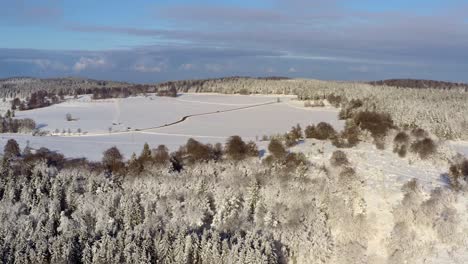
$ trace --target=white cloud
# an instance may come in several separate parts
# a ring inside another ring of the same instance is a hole
[[[297,72],[297,70],[293,67],[292,67],[288,69],[288,72],[293,73]]]
[[[98,68],[103,67],[107,65],[107,62],[102,58],[92,58],[82,57],[74,64],[73,69],[78,72],[82,71],[89,68]]]
[[[65,71],[69,69],[69,67],[60,62],[47,59],[6,59],[2,61],[8,62],[12,62],[23,63],[32,64],[38,67],[43,70],[51,69],[52,70]]]
[[[267,73],[274,73],[275,71],[275,69],[271,67],[268,67],[266,70]]]
[[[164,66],[165,65],[161,64],[157,66],[150,66],[142,64],[135,64],[132,69],[137,72],[146,73],[151,73],[162,72],[164,68]]]

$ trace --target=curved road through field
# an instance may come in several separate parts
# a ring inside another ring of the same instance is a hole
[[[221,110],[203,113],[184,116],[179,120],[174,122],[162,125],[152,127],[142,128],[137,128],[132,130],[124,131],[119,131],[107,133],[89,133],[82,135],[53,135],[59,137],[80,137],[103,136],[118,135],[137,132],[141,132],[151,130],[172,126],[183,122],[192,117],[217,114],[228,112],[237,111],[246,109],[253,108],[279,103],[281,103],[277,101],[273,101],[275,102],[270,102],[257,104],[224,110]]]

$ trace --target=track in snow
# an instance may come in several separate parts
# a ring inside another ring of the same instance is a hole
[[[202,116],[209,115],[218,114],[228,112],[236,111],[268,105],[279,103],[281,103],[277,101],[273,101],[275,102],[270,102],[246,106],[235,108],[225,110],[221,110],[203,113],[184,116],[180,120],[170,123],[158,126],[151,127],[145,128],[139,128],[131,130],[125,131],[114,132],[106,133],[90,133],[83,135],[58,135],[55,137],[80,137],[103,136],[118,135],[144,131],[158,129],[176,125],[183,122],[192,117]]]

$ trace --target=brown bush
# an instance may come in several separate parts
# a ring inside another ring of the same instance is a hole
[[[435,153],[436,149],[436,145],[432,139],[428,138],[425,138],[421,140],[418,140],[412,143],[410,149],[412,152],[417,153],[420,157],[421,159],[425,159],[429,157],[431,155]]]
[[[302,130],[301,126],[298,124],[294,127],[292,127],[290,132],[289,133],[293,139],[298,140],[302,138],[303,137]]]
[[[244,142],[240,136],[232,136],[227,140],[226,144],[225,149],[226,154],[232,159],[235,160],[242,160],[246,157],[248,150],[246,143]]]
[[[335,151],[334,151],[330,159],[330,163],[331,165],[336,167],[337,166],[348,165],[349,163],[349,162],[346,155],[343,151],[339,150]]]
[[[153,159],[156,164],[164,165],[169,163],[170,159],[169,151],[165,145],[160,145],[155,149],[153,149],[152,153]]]
[[[352,147],[357,145],[359,142],[359,136],[360,132],[358,127],[354,125],[347,124],[342,134],[342,138],[346,139],[348,144],[348,147]]]
[[[416,128],[412,130],[411,133],[412,136],[418,139],[422,139],[427,137],[429,136],[428,131],[427,133],[424,129],[420,128]]]
[[[185,160],[189,163],[193,163],[201,161],[206,161],[210,160],[211,156],[211,150],[209,146],[201,143],[196,140],[192,138],[190,138],[187,142],[185,146]]]
[[[316,134],[315,127],[314,125],[310,125],[305,128],[304,133],[306,138],[315,138],[317,133]]]
[[[468,181],[468,159],[464,158],[463,156],[459,155],[456,159],[456,161],[450,166],[449,173],[450,178],[451,182],[451,185],[458,188],[460,185],[460,179],[463,179],[464,181]]]
[[[268,149],[271,154],[275,159],[280,160],[284,159],[286,157],[287,153],[287,152],[285,148],[281,142],[277,139],[272,139],[269,144],[268,147]]]
[[[331,140],[332,145],[338,148],[343,148],[347,147],[347,144],[344,139],[339,136],[336,137]]]
[[[285,162],[285,163],[289,170],[290,169],[294,169],[298,167],[298,166],[305,165],[308,163],[307,159],[303,153],[289,153],[286,155]]]
[[[298,140],[293,136],[289,133],[287,133],[287,135],[286,133],[284,137],[285,139],[285,144],[287,148],[292,147],[298,144]]]
[[[407,133],[403,131],[401,131],[395,136],[394,141],[395,144],[408,144],[410,139]]]
[[[257,146],[255,142],[251,141],[250,140],[247,144],[247,155],[253,157],[258,157],[259,155],[259,151]]]
[[[315,126],[308,126],[305,131],[307,139],[308,138],[313,138],[321,140],[324,140],[334,138],[337,134],[334,128],[329,124],[325,122],[321,122]]]
[[[117,147],[114,146],[105,151],[104,150],[102,161],[103,165],[109,170],[113,172],[117,172],[118,171],[124,167],[123,159],[124,159],[122,154],[120,152]]]
[[[404,158],[402,157],[406,157],[408,149],[408,146],[406,145],[401,146],[398,150],[397,148],[396,152],[397,153],[399,157]],[[394,151],[395,153],[395,148]]]
[[[286,133],[285,136],[285,144],[287,147],[291,147],[297,145],[299,141],[303,136],[302,129],[298,123],[296,126],[291,128],[290,132]]]
[[[410,139],[407,133],[403,131],[401,131],[396,135],[394,139],[394,143],[393,152],[398,154],[401,157],[405,157],[407,153],[409,143]]]
[[[268,155],[268,156],[264,158],[262,162],[267,165],[270,166],[273,162],[274,164],[275,159],[272,155]]]
[[[368,111],[364,111],[356,114],[354,118],[354,123],[359,127],[364,130],[368,130],[374,138],[380,138],[385,136],[389,130],[394,127],[393,122],[390,115],[386,114]]]
[[[223,152],[223,147],[221,143],[216,143],[212,148],[212,155],[214,160],[216,160],[216,161],[221,159],[223,155],[224,151]]]

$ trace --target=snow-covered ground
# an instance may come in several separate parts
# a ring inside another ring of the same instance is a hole
[[[450,144],[457,152],[462,154],[468,157],[468,141],[451,141]]]
[[[17,118],[33,118],[43,131],[61,131],[55,136],[34,137],[29,135],[13,134],[0,134],[0,143],[4,145],[9,138],[15,138],[23,148],[29,141],[29,146],[33,148],[46,147],[60,152],[69,157],[86,157],[92,160],[100,160],[105,149],[116,145],[128,159],[133,152],[140,152],[145,141],[153,147],[163,143],[171,150],[175,150],[191,137],[205,143],[225,142],[228,136],[239,135],[246,140],[260,140],[262,136],[283,133],[290,130],[292,126],[299,124],[304,128],[308,125],[324,121],[330,123],[338,130],[343,128],[344,122],[337,119],[338,110],[330,107],[314,108],[305,108],[291,96],[277,96],[255,95],[250,96],[210,94],[183,94],[176,98],[158,97],[153,95],[121,99],[91,100],[90,96],[83,96],[77,99],[70,99],[63,103],[44,108],[17,112]],[[147,128],[162,126],[180,120],[183,116],[211,113],[213,114],[192,117],[176,125],[153,129]],[[75,121],[67,121],[65,116],[69,112]],[[75,132],[79,129],[83,131],[80,136]],[[69,129],[73,134],[68,134]],[[68,132],[62,135],[62,131]],[[238,108],[251,107],[244,109]]]
[[[403,197],[402,186],[411,180],[415,178],[422,188],[424,198],[428,199],[431,192],[436,188],[449,189],[449,184],[445,175],[448,170],[448,164],[441,160],[422,160],[412,155],[402,159],[389,148],[378,150],[373,144],[362,142],[358,146],[348,149],[339,149],[345,152],[357,175],[362,177],[362,192],[368,220],[372,223],[372,234],[367,245],[367,256],[374,256],[375,260],[368,263],[388,263],[383,261],[388,253],[386,247],[388,237],[395,225],[394,217],[392,213],[402,201]],[[318,166],[327,164],[333,152],[338,149],[328,141],[320,141],[311,139],[290,149],[295,152],[304,153],[309,160]],[[468,241],[465,235],[457,248],[447,248],[442,245],[433,245],[430,256],[426,263],[467,263],[468,255],[467,245]],[[467,219],[468,211],[466,196],[461,195],[454,205],[460,216],[460,232],[468,232],[468,223]],[[421,233],[431,234],[426,230]],[[404,249],[409,251],[415,249]]]

